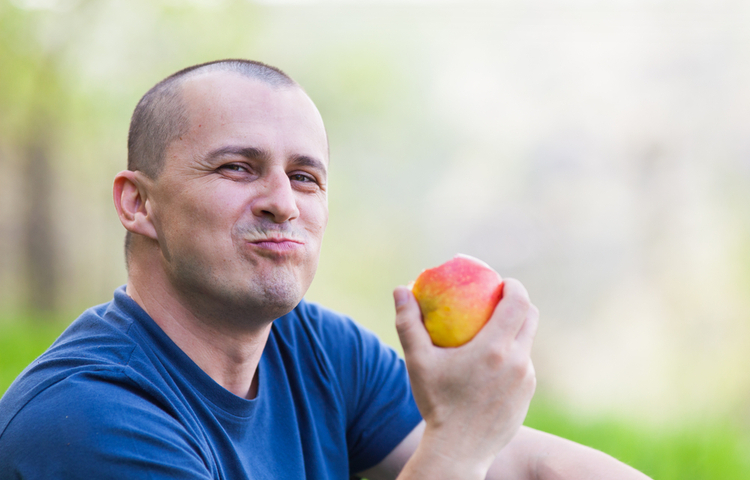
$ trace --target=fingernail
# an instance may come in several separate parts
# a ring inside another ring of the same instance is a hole
[[[393,294],[396,308],[397,308],[407,303],[408,299],[408,292],[404,287],[399,287],[394,290]]]

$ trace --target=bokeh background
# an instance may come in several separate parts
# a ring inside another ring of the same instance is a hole
[[[391,289],[460,252],[482,258],[502,274],[522,280],[543,315],[533,355],[540,385],[526,423],[601,448],[657,478],[750,478],[750,2],[739,0],[505,0],[493,2],[428,1],[66,0],[0,0],[0,392],[85,307],[108,301],[114,289],[125,281],[122,247],[124,233],[111,202],[111,178],[125,166],[128,118],[140,96],[160,79],[188,65],[225,57],[253,58],[280,67],[303,85],[326,120],[331,146],[330,219],[318,275],[307,297],[352,316],[399,349],[393,323]]]

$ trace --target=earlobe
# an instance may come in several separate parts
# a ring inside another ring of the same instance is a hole
[[[125,170],[117,174],[114,180],[113,191],[113,200],[119,217],[122,224],[127,230],[156,240],[157,236],[148,206],[147,192],[141,175],[137,172]]]

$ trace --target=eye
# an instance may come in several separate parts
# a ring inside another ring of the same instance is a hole
[[[298,173],[290,175],[290,180],[304,182],[311,182],[315,183],[316,179],[313,177],[309,175]]]
[[[227,164],[220,167],[219,166],[220,170],[225,170],[233,172],[249,172],[248,168],[241,164],[237,164],[233,163],[231,164]]]

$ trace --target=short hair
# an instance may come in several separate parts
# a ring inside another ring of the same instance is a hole
[[[139,101],[131,118],[128,139],[127,170],[140,171],[153,179],[157,178],[164,166],[167,148],[177,138],[186,133],[189,128],[188,110],[183,100],[180,87],[188,79],[199,74],[211,72],[234,72],[246,77],[259,80],[274,87],[300,87],[294,80],[278,68],[256,61],[241,59],[224,59],[191,66],[177,72],[164,79],[151,88]],[[125,241],[125,260],[128,267],[133,234],[127,231]]]
[[[156,178],[163,168],[167,149],[171,142],[188,131],[189,125],[187,108],[182,98],[180,87],[186,80],[198,74],[217,71],[237,73],[244,76],[262,81],[267,84],[278,87],[298,87],[299,85],[280,69],[257,61],[238,59],[226,59],[196,65],[180,70],[156,84],[140,99],[132,115],[128,138],[128,169],[142,172],[151,178]]]

